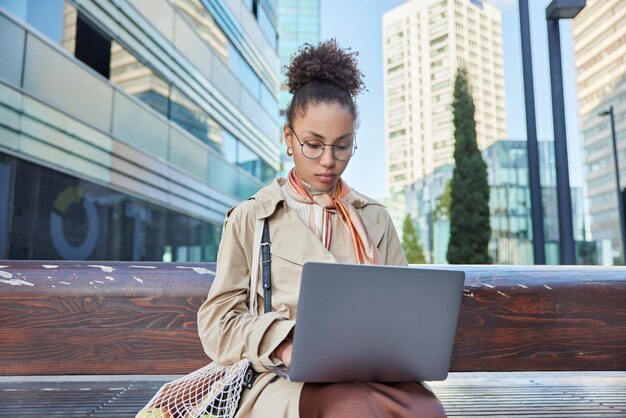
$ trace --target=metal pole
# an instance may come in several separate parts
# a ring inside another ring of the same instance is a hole
[[[539,265],[545,265],[544,220],[542,201],[542,192],[540,180],[539,155],[536,127],[536,122],[531,47],[529,19],[529,9],[528,0],[519,0],[519,6],[521,37],[522,57],[524,80],[524,91],[526,115],[527,151],[532,229],[534,264]]]
[[[617,148],[613,106],[610,106],[609,111],[611,127],[612,139],[613,153],[615,169],[617,190],[618,208],[618,215],[620,223],[620,227],[622,246],[622,262],[626,265],[626,230],[624,216],[624,205],[621,187],[620,184],[620,175],[618,161],[618,155]]]
[[[559,216],[560,264],[575,265],[575,247],[573,233],[571,196],[569,180],[564,101],[561,59],[559,19],[548,19],[547,23],[552,102],[554,133],[555,159],[557,187],[557,199]]]

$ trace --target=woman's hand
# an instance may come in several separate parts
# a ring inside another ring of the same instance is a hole
[[[289,367],[291,362],[292,348],[293,344],[291,340],[285,339],[274,351],[274,356],[283,362],[285,366]]]

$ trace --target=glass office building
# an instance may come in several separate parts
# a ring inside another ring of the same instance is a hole
[[[490,191],[490,214],[491,236],[489,251],[495,264],[533,264],[532,229],[526,141],[516,140],[500,140],[483,150],[482,154],[487,166]],[[442,199],[448,182],[452,179],[454,165],[447,165],[439,168],[432,174],[411,185],[406,194],[406,207],[416,224],[428,261],[435,264],[445,263],[449,236],[449,220]],[[556,176],[554,168],[554,147],[552,141],[539,141],[540,176],[542,187],[544,218],[544,237],[547,264],[559,264],[558,234],[558,212],[556,196]],[[579,264],[602,264],[601,250],[597,243],[586,241],[583,211],[583,196],[581,188],[571,188],[573,212],[574,233],[577,243]]]
[[[281,164],[275,138],[279,131],[279,89],[277,41],[278,12],[276,0],[22,0],[0,0],[0,258],[18,259],[214,261],[225,211],[248,197],[274,178]]]
[[[281,68],[281,78],[284,78],[285,66],[289,64],[290,58],[298,49],[302,44],[309,43],[314,45],[320,42],[320,0],[278,0],[280,16],[280,35],[278,45],[279,56]],[[291,97],[284,82],[281,87],[280,104],[281,114],[284,118],[284,112],[291,98]]]
[[[532,233],[532,225],[527,150],[526,141],[514,140],[497,141],[483,151],[483,158],[487,164],[490,189],[490,205],[492,237],[490,244],[490,253],[495,263],[504,264],[533,264]],[[559,234],[554,145],[552,141],[539,141],[539,163],[544,216],[544,235],[546,264],[559,264]],[[577,242],[584,240],[583,189],[573,187],[571,190],[574,237]]]
[[[404,193],[406,212],[410,215],[414,222],[419,235],[427,262],[434,264],[447,264],[446,256],[450,230],[449,218],[446,211],[441,208],[446,205],[441,201],[448,183],[452,177],[454,166],[449,164],[438,167],[430,174],[411,184]]]
[[[320,40],[320,0],[278,0],[279,8],[279,23],[280,33],[278,47],[281,83],[279,104],[280,108],[280,118],[281,124],[286,123],[286,110],[292,96],[287,89],[285,73],[291,57],[303,43],[318,44]],[[289,171],[293,166],[293,160],[285,154],[285,147],[281,132],[277,141],[281,150],[281,160],[282,166],[281,176],[286,177]]]

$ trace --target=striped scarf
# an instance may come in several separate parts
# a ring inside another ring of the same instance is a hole
[[[355,207],[345,198],[352,190],[340,177],[334,189],[329,193],[313,195],[302,180],[298,177],[294,168],[289,172],[286,190],[289,196],[298,202],[305,203],[310,205],[317,204],[323,209],[322,220],[322,231],[316,226],[314,210],[311,205],[309,209],[309,227],[323,243],[326,249],[330,249],[332,237],[332,214],[337,214],[346,228],[350,231],[358,264],[380,264],[380,255],[376,246],[369,234],[361,217]]]

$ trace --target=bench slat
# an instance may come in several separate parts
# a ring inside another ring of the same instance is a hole
[[[195,332],[165,330],[95,329],[82,333],[75,329],[61,329],[47,330],[39,328],[22,330],[18,333],[5,330],[0,330],[0,369],[3,375],[57,375],[104,374],[177,374],[195,370],[206,365],[210,360],[204,353]]]

